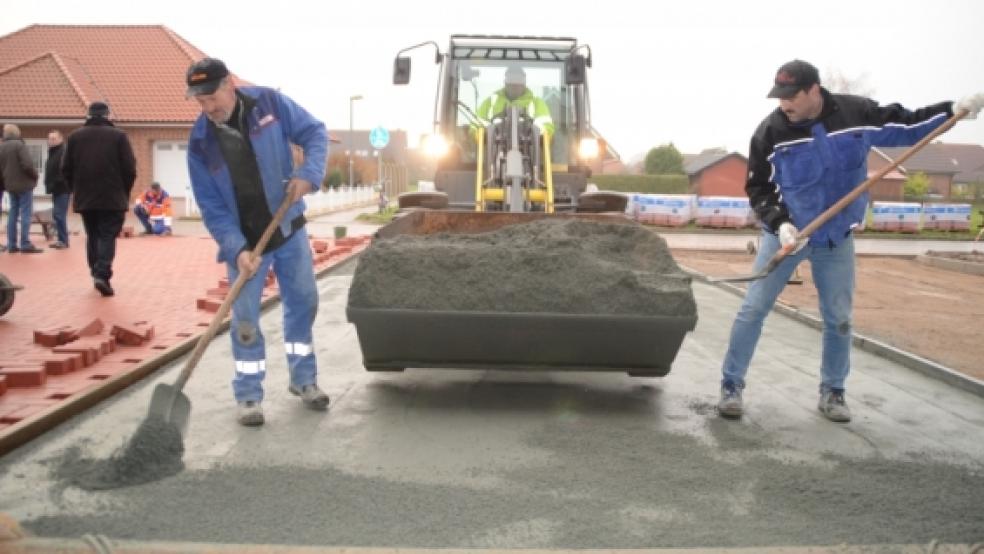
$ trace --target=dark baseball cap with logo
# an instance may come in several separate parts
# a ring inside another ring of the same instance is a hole
[[[222,79],[228,76],[229,72],[223,61],[215,58],[205,58],[192,64],[187,71],[186,76],[186,83],[188,88],[185,96],[205,95],[214,93],[220,85]]]
[[[815,84],[820,84],[820,78],[817,68],[808,62],[796,59],[782,65],[778,70],[775,77],[774,84],[768,95],[769,98],[789,98],[796,95],[800,90],[804,90]]]

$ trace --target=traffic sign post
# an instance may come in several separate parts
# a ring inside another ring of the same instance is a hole
[[[377,183],[380,188],[380,194],[383,194],[382,161],[382,151],[388,144],[390,138],[388,130],[381,126],[378,126],[370,131],[369,139],[372,146],[376,149],[377,163]]]

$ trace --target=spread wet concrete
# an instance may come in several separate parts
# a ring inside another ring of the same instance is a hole
[[[856,417],[849,425],[831,424],[815,411],[820,334],[778,314],[768,319],[745,393],[747,415],[740,421],[723,421],[714,413],[722,352],[739,298],[699,282],[693,288],[702,318],[683,345],[670,375],[659,379],[635,379],[621,373],[413,370],[397,374],[365,373],[355,334],[344,313],[350,276],[321,280],[322,300],[315,335],[321,385],[333,398],[328,413],[313,413],[287,392],[287,370],[282,356],[279,308],[264,316],[262,324],[269,354],[264,405],[268,424],[256,430],[237,426],[229,384],[232,374],[227,336],[218,337],[185,390],[196,406],[184,443],[184,471],[152,482],[109,490],[85,491],[58,470],[70,448],[82,447],[78,455],[100,460],[115,452],[143,417],[155,382],[148,382],[0,459],[0,508],[37,536],[74,537],[93,532],[121,539],[403,547],[589,548],[775,546],[984,541],[979,499],[984,498],[984,400],[861,351],[855,351],[847,396]],[[155,380],[171,383],[182,365],[180,360]]]
[[[139,425],[131,439],[109,458],[97,459],[84,457],[81,449],[77,447],[66,450],[64,457],[56,463],[55,475],[67,485],[73,485],[85,490],[104,490],[136,485],[158,480],[176,474],[183,469],[182,457],[184,450],[180,429],[159,417],[149,417]]]
[[[477,234],[400,235],[376,241],[361,257],[350,293],[350,305],[365,308],[398,308],[432,310],[693,316],[696,312],[689,276],[677,267],[663,237],[639,225],[576,220],[554,220],[544,219]]]
[[[770,448],[759,431],[708,419],[718,443],[713,448],[681,435],[651,432],[644,418],[613,431],[600,413],[589,418],[548,423],[525,438],[526,445],[547,451],[552,462],[538,467],[518,468],[493,475],[503,483],[494,490],[368,478],[331,468],[241,467],[195,472],[141,488],[113,494],[109,499],[116,507],[97,514],[46,516],[26,522],[27,529],[42,536],[78,536],[96,529],[102,534],[120,538],[255,543],[333,544],[358,546],[623,548],[810,544],[919,543],[929,537],[969,543],[981,539],[980,492],[984,490],[984,474],[945,464],[880,459],[852,460],[831,454],[817,463],[784,461],[762,454]],[[588,394],[581,399],[588,402],[611,402]]]

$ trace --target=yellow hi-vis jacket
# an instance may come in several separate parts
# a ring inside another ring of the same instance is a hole
[[[486,124],[496,116],[504,112],[508,106],[516,106],[521,110],[525,110],[536,126],[549,135],[554,135],[554,125],[547,105],[541,98],[537,97],[527,88],[522,95],[510,102],[503,88],[497,91],[492,95],[484,100],[477,109],[476,114]]]

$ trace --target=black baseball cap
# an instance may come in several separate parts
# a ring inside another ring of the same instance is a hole
[[[769,98],[788,98],[794,96],[800,91],[820,82],[819,74],[816,67],[805,61],[796,59],[782,65],[778,70],[775,77],[774,84],[768,95]]]
[[[214,93],[220,85],[222,79],[228,76],[229,72],[223,61],[215,58],[205,58],[192,64],[187,71],[186,76],[186,83],[188,87],[186,94],[188,97],[197,95],[210,94]]]

